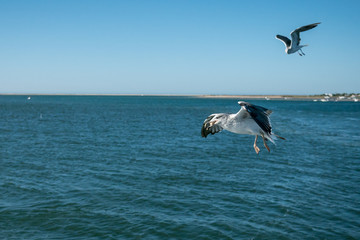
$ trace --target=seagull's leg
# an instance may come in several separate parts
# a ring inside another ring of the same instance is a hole
[[[302,51],[302,50],[301,48],[300,50],[303,56],[304,55],[306,54]]]
[[[302,55],[299,50],[298,53],[301,57]]]
[[[283,140],[287,140],[286,139],[276,134],[273,134],[278,138],[279,138]]]
[[[261,134],[261,136],[263,140],[264,145],[268,151],[269,152],[270,152],[270,148],[268,146],[266,142],[266,140],[263,134]]]
[[[258,135],[256,135],[254,143],[254,148],[256,153],[258,154],[260,150],[257,146],[257,143]]]

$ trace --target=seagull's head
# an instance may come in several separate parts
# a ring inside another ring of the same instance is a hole
[[[245,102],[243,101],[238,101],[238,104],[241,106],[243,106]]]

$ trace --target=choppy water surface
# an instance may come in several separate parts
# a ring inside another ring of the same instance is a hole
[[[0,234],[2,239],[360,239],[360,103],[349,102],[250,101],[273,110],[272,119],[274,131],[288,140],[270,146],[272,152],[268,153],[260,143],[261,153],[256,155],[253,148],[253,137],[223,132],[204,139],[200,135],[201,124],[209,114],[217,112],[234,112],[238,110],[237,99],[206,99],[186,97],[158,97],[34,96],[29,100],[24,96],[0,96]]]

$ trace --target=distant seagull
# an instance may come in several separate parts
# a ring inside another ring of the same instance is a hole
[[[260,106],[255,105],[242,101],[237,102],[242,107],[238,112],[234,114],[222,113],[218,113],[212,114],[206,118],[202,126],[201,133],[202,137],[207,137],[207,135],[211,133],[212,135],[219,132],[223,129],[235,133],[240,134],[255,135],[255,139],[253,147],[258,155],[260,150],[257,145],[257,141],[259,134],[263,139],[263,143],[266,148],[270,153],[270,149],[265,141],[269,140],[275,144],[274,140],[278,137],[278,138],[285,139],[273,133],[272,134],[272,129],[269,116],[272,112],[272,111]]]
[[[296,52],[299,51],[298,54],[301,56],[305,55],[301,48],[309,45],[300,45],[301,38],[300,37],[300,32],[303,32],[311,29],[316,27],[320,22],[319,23],[315,23],[303,26],[299,28],[298,28],[291,32],[291,40],[288,38],[284,36],[280,35],[276,35],[276,38],[280,40],[284,43],[286,47],[285,51],[287,54],[291,54]]]

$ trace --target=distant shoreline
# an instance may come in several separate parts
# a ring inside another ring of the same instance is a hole
[[[17,96],[167,96],[171,97],[172,96],[176,97],[177,96],[181,97],[182,96],[194,97],[205,98],[236,98],[259,99],[266,98],[273,99],[281,99],[288,98],[305,99],[318,98],[322,96],[320,95],[234,95],[218,94],[220,95],[214,94],[78,94],[54,93],[56,94],[51,93],[47,94],[48,93],[0,93],[0,96],[12,96],[10,95]]]
[[[235,98],[254,99],[271,99],[273,100],[278,99],[278,100],[294,98],[297,99],[308,99],[312,98],[310,96],[302,95],[198,95],[198,97],[207,98]]]
[[[332,94],[312,95],[234,95],[218,94],[220,95],[214,94],[64,94],[60,93],[56,94],[26,93],[28,94],[22,93],[0,93],[0,96],[152,96],[175,97],[186,97],[209,98],[228,98],[239,99],[272,100],[307,100],[327,102],[328,101],[353,101],[357,102],[360,97],[360,94],[351,94],[353,95],[348,94],[347,96],[342,95],[338,95],[334,96]]]

